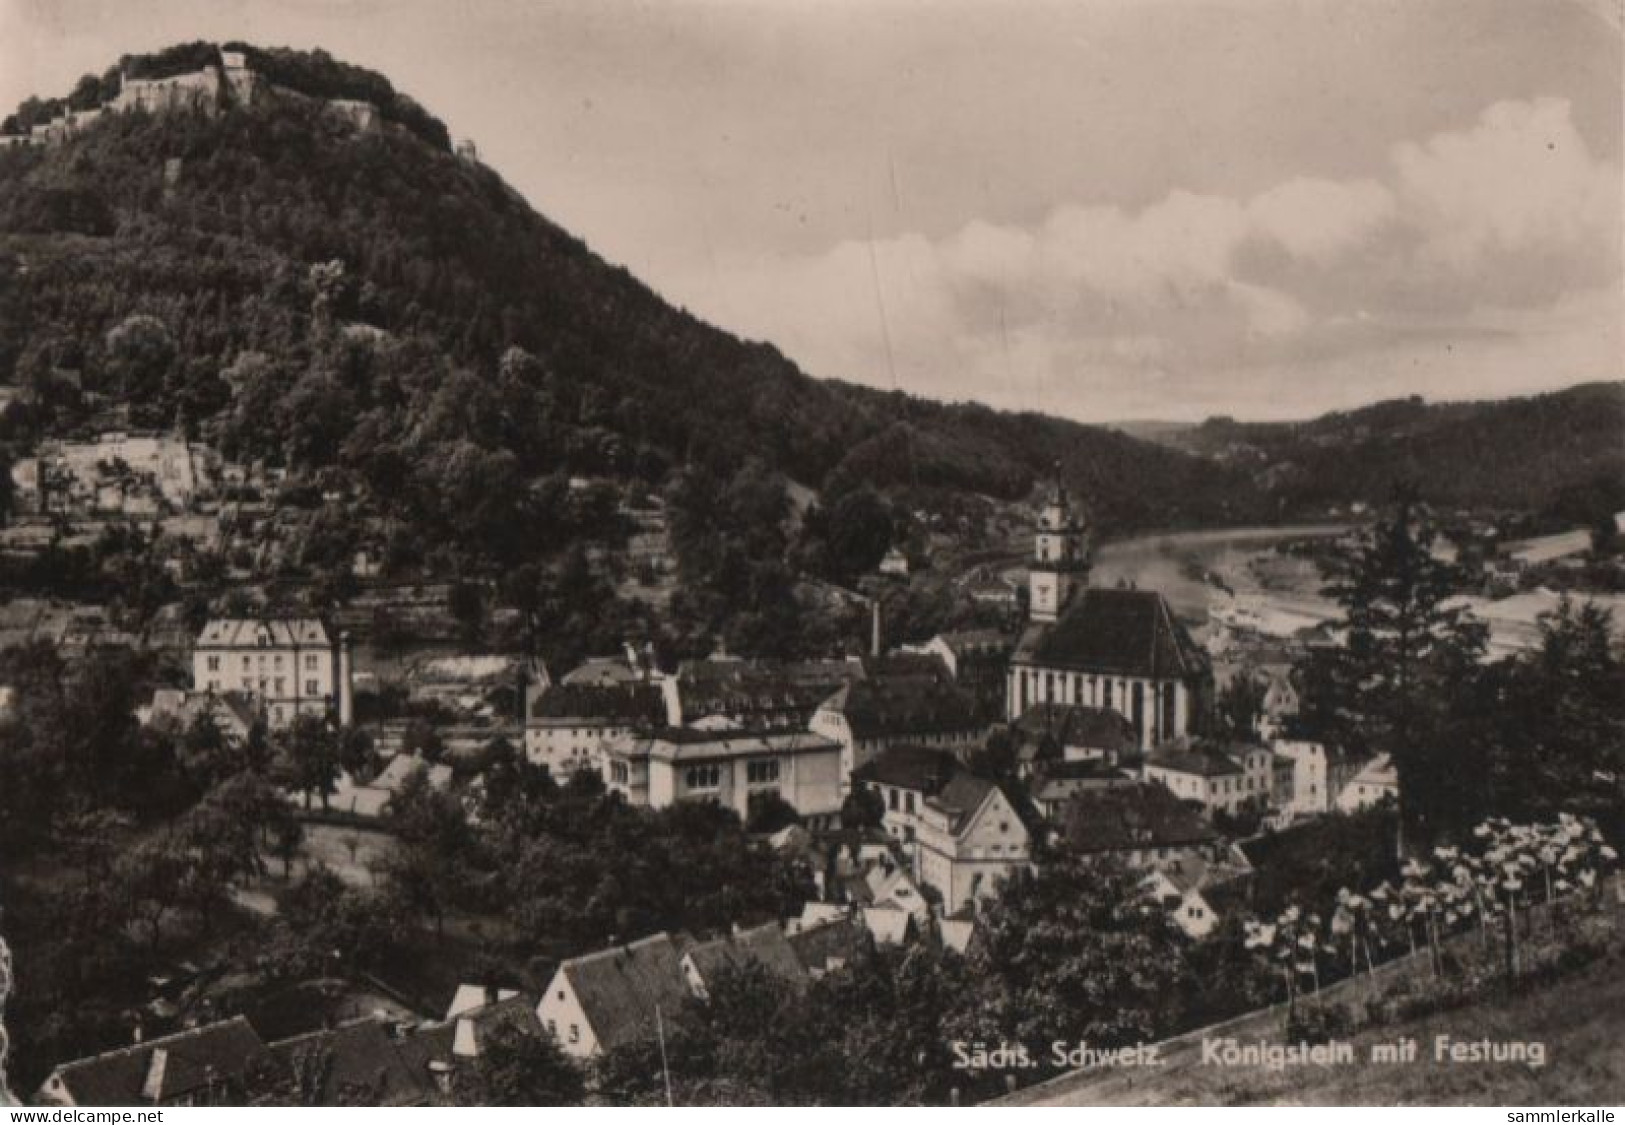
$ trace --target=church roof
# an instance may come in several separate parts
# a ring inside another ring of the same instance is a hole
[[[1163,597],[1154,591],[1089,588],[1055,624],[1031,626],[1023,636],[1012,661],[1017,663],[1156,679],[1187,678],[1205,669],[1206,659],[1174,616]]]

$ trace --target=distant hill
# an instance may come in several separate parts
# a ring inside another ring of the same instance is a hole
[[[1292,511],[1353,501],[1381,502],[1397,478],[1415,481],[1427,498],[1439,504],[1550,512],[1577,520],[1625,508],[1625,383],[1591,383],[1552,393],[1494,401],[1429,403],[1413,396],[1295,423],[1252,423],[1223,418],[1155,434],[1156,440],[1234,468],[1246,468],[1258,486]]]

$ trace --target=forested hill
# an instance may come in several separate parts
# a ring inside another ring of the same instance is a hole
[[[1252,423],[1213,418],[1198,426],[1157,434],[1157,441],[1249,471],[1264,487],[1293,508],[1353,500],[1382,501],[1396,474],[1415,480],[1434,502],[1549,513],[1558,519],[1588,521],[1625,508],[1625,383],[1590,383],[1551,393],[1496,401],[1427,403],[1419,398],[1393,400],[1300,423]]]
[[[673,307],[530,207],[491,170],[456,156],[422,127],[359,133],[309,99],[276,99],[220,112],[110,113],[61,145],[0,150],[0,381],[36,387],[43,408],[8,418],[7,438],[71,423],[97,394],[128,402],[137,418],[168,425],[179,415],[238,455],[264,457],[309,475],[331,470],[371,485],[391,503],[410,497],[431,525],[438,508],[465,504],[443,482],[462,471],[474,493],[511,468],[526,480],[563,472],[663,481],[677,464],[702,464],[724,480],[752,457],[827,494],[861,480],[1021,497],[1057,463],[1108,527],[1163,525],[1249,518],[1258,512],[1245,475],[1100,428],[888,394],[807,377],[771,346],[743,342]],[[245,50],[299,76],[305,91],[391,89],[383,79],[316,55]],[[175,50],[196,62],[198,45]]]

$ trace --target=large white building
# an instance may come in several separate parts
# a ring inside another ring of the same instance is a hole
[[[353,722],[353,695],[352,672],[347,635],[336,645],[326,626],[317,618],[222,618],[209,620],[198,637],[193,650],[193,690],[213,694],[237,692],[251,698],[263,711],[268,725],[274,729],[290,725],[299,715],[334,716],[343,726]]]
[[[841,808],[843,779],[841,744],[807,731],[718,731],[671,727],[650,734],[628,736],[609,741],[604,750],[606,785],[633,805],[660,809],[685,800],[710,800],[734,810],[743,820],[748,817],[753,796],[776,794],[809,821],[833,820]]]
[[[1057,490],[1041,514],[1031,572],[1031,621],[1011,657],[1006,688],[1006,717],[1013,722],[1036,703],[1071,704],[1114,710],[1132,722],[1141,750],[1191,734],[1211,692],[1211,669],[1205,656],[1173,614],[1165,600],[1153,590],[1083,588],[1087,558],[1082,525],[1071,517],[1065,493]]]

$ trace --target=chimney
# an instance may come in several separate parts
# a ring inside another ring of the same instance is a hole
[[[340,725],[347,728],[353,725],[353,681],[352,658],[352,640],[350,632],[346,630],[341,633],[338,667],[338,700]]]
[[[882,648],[882,612],[879,598],[873,598],[871,602],[871,655],[878,658],[881,654]]]

